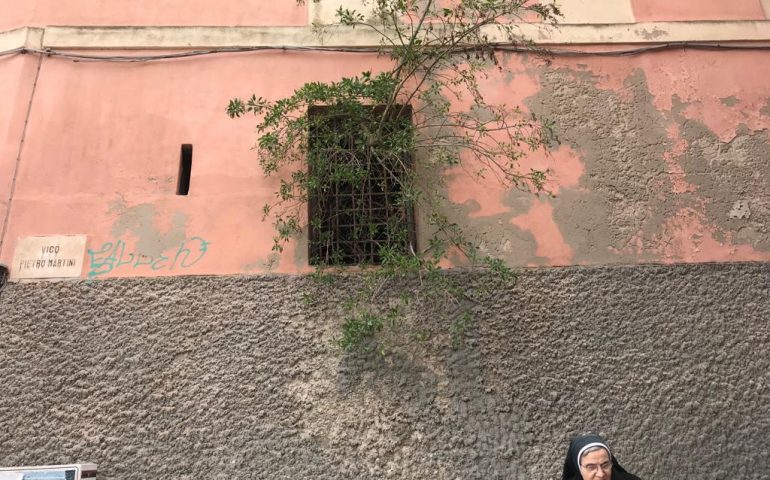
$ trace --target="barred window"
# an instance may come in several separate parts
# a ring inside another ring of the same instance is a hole
[[[358,107],[356,111],[349,112],[322,106],[313,106],[308,111],[309,133],[309,174],[315,181],[309,191],[309,258],[312,265],[326,264],[349,265],[381,263],[381,256],[385,248],[405,253],[415,246],[414,210],[411,202],[405,201],[403,193],[404,182],[412,172],[411,148],[403,149],[405,135],[411,135],[411,107],[396,108],[393,117],[382,125],[384,107]],[[372,142],[372,133],[378,128],[382,128],[379,142]]]

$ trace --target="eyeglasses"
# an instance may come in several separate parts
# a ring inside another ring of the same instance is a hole
[[[606,472],[607,471],[611,470],[612,464],[609,460],[601,464],[587,464],[582,466],[587,472],[592,473],[596,473],[600,469]]]

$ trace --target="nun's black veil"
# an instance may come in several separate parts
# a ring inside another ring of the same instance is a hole
[[[577,456],[581,449],[587,445],[594,443],[600,443],[610,454],[613,466],[611,480],[639,480],[639,478],[627,472],[619,463],[617,459],[611,452],[604,439],[597,435],[593,434],[586,434],[575,437],[570,444],[564,464],[564,468],[562,476],[562,480],[582,480],[579,468]]]

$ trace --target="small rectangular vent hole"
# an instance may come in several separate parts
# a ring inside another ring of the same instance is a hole
[[[178,180],[176,195],[187,195],[189,191],[191,175],[193,144],[182,144],[181,147],[180,162]]]

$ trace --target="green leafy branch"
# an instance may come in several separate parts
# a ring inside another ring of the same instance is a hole
[[[496,47],[501,40],[509,44],[532,45],[517,34],[517,22],[533,15],[545,22],[555,22],[561,13],[555,4],[516,0],[464,0],[440,3],[435,0],[377,0],[362,2],[369,14],[342,7],[335,12],[341,27],[369,29],[380,37],[378,56],[389,59],[391,67],[333,81],[305,83],[290,96],[276,100],[257,97],[231,100],[226,111],[231,118],[251,114],[257,118],[257,153],[263,173],[281,177],[275,200],[262,208],[264,218],[272,218],[275,226],[274,250],[281,251],[284,243],[308,230],[314,234],[311,259],[321,272],[355,265],[363,274],[362,285],[346,304],[347,315],[337,342],[345,350],[387,351],[387,345],[418,343],[436,334],[413,314],[415,306],[428,307],[446,321],[453,345],[473,323],[470,315],[474,302],[473,296],[441,268],[450,257],[487,269],[492,280],[514,281],[514,274],[502,261],[481,255],[476,242],[442,212],[446,202],[442,171],[452,167],[474,165],[477,178],[491,176],[505,186],[536,192],[544,191],[547,171],[520,171],[519,162],[526,154],[552,142],[551,124],[523,113],[519,108],[487,103],[480,82],[492,72],[503,69]],[[414,231],[408,215],[416,210],[433,235],[420,248],[413,242]],[[339,245],[358,243],[374,250],[363,260]],[[367,210],[356,204],[357,198],[387,198],[384,204]],[[385,209],[385,217],[373,213]]]

